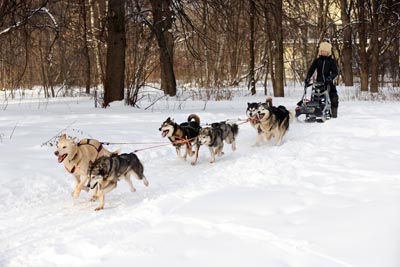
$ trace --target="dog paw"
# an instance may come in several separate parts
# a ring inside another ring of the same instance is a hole
[[[80,193],[75,191],[73,193],[72,191],[72,195],[74,198],[78,198]]]
[[[99,198],[97,196],[92,196],[90,200],[88,201],[92,202],[94,202]]]
[[[133,188],[129,191],[134,192],[136,192],[136,190],[137,189]]]
[[[95,210],[95,211],[99,211],[105,208],[101,206],[97,207]]]
[[[90,188],[86,186],[83,186],[82,189],[83,190],[87,192],[88,192]]]
[[[195,166],[196,164],[195,160],[194,162],[193,160],[191,163],[192,166]]]

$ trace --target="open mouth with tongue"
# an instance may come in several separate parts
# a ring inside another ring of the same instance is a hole
[[[62,154],[64,155],[59,155],[58,158],[58,163],[64,162],[63,161],[67,156],[69,154]]]
[[[262,114],[258,114],[258,118],[261,120],[265,115],[266,114],[260,113]]]
[[[168,128],[167,130],[163,130],[161,134],[162,134],[162,137],[165,137],[169,132]]]

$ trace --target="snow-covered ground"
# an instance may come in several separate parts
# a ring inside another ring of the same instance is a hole
[[[49,100],[31,97],[1,103],[0,117],[0,266],[219,266],[322,267],[346,266],[369,267],[400,267],[400,102],[340,101],[339,118],[322,124],[293,123],[281,146],[265,144],[255,148],[255,130],[248,124],[241,124],[235,153],[226,145],[224,155],[213,164],[209,163],[209,149],[201,148],[198,165],[193,166],[176,158],[174,147],[169,145],[141,151],[137,153],[143,163],[150,186],[146,188],[141,182],[133,179],[137,192],[131,193],[125,181],[121,181],[116,189],[107,195],[104,211],[94,212],[97,203],[88,201],[92,193],[82,192],[78,200],[71,197],[74,180],[57,161],[53,153],[56,148],[43,144],[61,131],[80,138],[95,138],[105,142],[142,142],[147,143],[165,141],[157,129],[169,115],[179,122],[184,122],[190,113],[197,113],[204,123],[245,117],[247,102],[264,101],[265,97],[260,93],[257,97],[237,96],[231,101],[176,101],[172,98],[162,99],[146,110],[150,103],[141,102],[142,109],[136,109],[117,103],[107,109],[93,108],[93,101],[87,98],[60,98]],[[303,91],[299,88],[289,92],[285,98],[274,98],[274,105],[282,104],[292,109]],[[123,153],[151,146],[151,144],[108,145],[109,150],[121,148]]]

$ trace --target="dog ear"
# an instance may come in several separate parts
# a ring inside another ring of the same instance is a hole
[[[273,106],[272,101],[272,97],[268,96],[266,100],[266,102],[270,108],[271,107]]]
[[[60,140],[65,140],[66,138],[66,134],[65,133],[61,135]]]
[[[71,140],[74,142],[76,142],[76,137],[73,137]]]

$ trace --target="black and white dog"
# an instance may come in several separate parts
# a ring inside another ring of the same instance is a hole
[[[162,137],[168,137],[171,142],[176,149],[177,156],[181,159],[186,160],[187,156],[195,156],[195,158],[192,162],[192,166],[197,162],[199,146],[197,144],[197,137],[201,128],[200,123],[200,118],[196,114],[192,114],[188,116],[187,122],[177,124],[174,120],[169,117],[164,121],[159,129],[161,132]],[[183,157],[180,151],[183,146],[186,148]],[[193,153],[192,147],[195,143],[196,145],[195,151]]]

